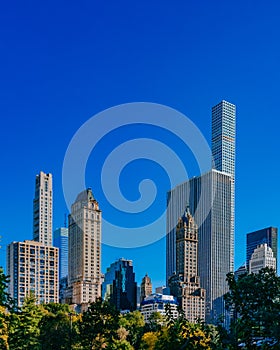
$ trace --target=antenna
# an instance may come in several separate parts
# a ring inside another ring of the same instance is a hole
[[[67,215],[65,212],[64,217],[64,226],[66,229],[67,225]]]

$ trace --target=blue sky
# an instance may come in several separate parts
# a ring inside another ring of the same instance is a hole
[[[54,175],[54,228],[62,226],[67,208],[63,197],[61,176],[63,159],[69,142],[79,127],[96,113],[118,104],[141,101],[160,103],[175,108],[189,117],[210,142],[211,107],[224,98],[237,106],[236,220],[235,263],[237,268],[245,259],[245,237],[247,232],[269,226],[279,226],[279,145],[280,27],[279,23],[280,5],[277,0],[265,5],[260,1],[152,1],[130,1],[50,1],[46,2],[24,1],[13,1],[2,3],[0,12],[1,82],[0,87],[1,209],[0,232],[2,236],[1,265],[5,260],[5,245],[14,240],[30,239],[32,235],[32,204],[35,176],[41,169]],[[145,248],[120,249],[104,246],[102,271],[119,256],[133,259],[138,281],[148,272],[156,286],[165,281],[165,243],[163,239]],[[164,208],[168,179],[156,165],[145,163],[132,165],[128,176],[132,179],[139,179],[139,167],[149,174],[153,172],[159,187],[156,212]],[[98,196],[96,164],[100,163],[104,154],[90,159],[85,182],[94,189],[104,215],[112,215],[119,219],[117,213],[106,212],[107,206]],[[122,191],[133,199],[137,194],[123,180]],[[178,145],[174,146],[188,163],[187,156]],[[173,142],[171,138],[160,135],[166,143]],[[192,166],[189,174],[196,175]]]

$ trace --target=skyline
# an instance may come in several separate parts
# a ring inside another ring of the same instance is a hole
[[[278,142],[279,122],[278,89],[280,77],[278,65],[280,53],[277,43],[280,33],[277,17],[280,7],[275,0],[268,9],[257,3],[252,4],[238,1],[233,5],[216,2],[201,7],[193,2],[171,6],[161,2],[136,4],[136,11],[130,2],[125,1],[121,4],[76,4],[42,4],[24,5],[18,2],[15,9],[8,3],[2,5],[0,26],[4,34],[2,46],[1,123],[0,145],[2,150],[1,192],[2,196],[0,231],[2,236],[1,265],[5,264],[5,247],[8,243],[32,238],[32,205],[35,175],[41,170],[53,174],[54,188],[54,224],[53,229],[64,226],[64,215],[67,211],[62,192],[61,175],[63,158],[69,143],[77,129],[90,117],[100,111],[121,103],[139,101],[155,102],[170,106],[187,115],[200,129],[210,145],[211,121],[211,107],[224,99],[237,105],[237,112],[235,268],[239,267],[246,259],[246,234],[270,226],[279,227],[279,146]],[[129,250],[104,247],[103,251],[102,272],[119,257],[132,259],[138,284],[147,271],[154,287],[165,280],[165,238],[151,246]],[[101,209],[105,213],[108,209],[95,185],[95,165],[90,158],[87,171],[87,185],[92,187]],[[163,181],[160,185],[159,207],[165,206],[166,190],[169,181]],[[161,174],[160,170],[151,168],[147,163],[147,173]],[[14,221],[15,201],[19,201],[20,208]],[[138,195],[129,188],[124,188],[126,194]],[[174,142],[171,138],[162,133],[161,139]],[[138,176],[139,168],[135,167],[130,175]],[[195,168],[190,168],[190,176],[198,175]],[[180,154],[185,163],[189,163],[188,156]],[[150,258],[155,256],[154,265],[150,266]],[[142,263],[141,256],[147,256],[147,262]],[[180,144],[176,144],[178,151],[182,153]],[[146,135],[151,135],[153,131],[145,130]],[[117,137],[109,145],[116,143]],[[125,133],[119,139],[125,138]]]

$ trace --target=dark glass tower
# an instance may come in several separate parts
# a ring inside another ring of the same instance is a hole
[[[110,266],[107,270],[102,287],[102,295],[104,299],[108,301],[115,306],[118,310],[123,311],[127,310],[131,311],[136,310],[137,302],[137,285],[135,281],[135,274],[133,271],[133,266],[132,261],[121,258]]]

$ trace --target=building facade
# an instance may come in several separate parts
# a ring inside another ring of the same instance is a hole
[[[132,260],[128,260],[121,258],[110,265],[106,272],[104,277],[104,281],[102,287],[102,295],[104,299],[108,301],[115,306],[117,310],[122,311],[131,311],[136,310],[137,304],[137,285],[135,281],[135,274],[133,271],[133,265]]]
[[[186,319],[193,323],[199,320],[205,320],[205,289],[200,287],[200,280],[198,274],[198,229],[190,212],[188,207],[183,215],[179,220],[176,229],[176,273],[169,278],[169,285],[171,294],[177,298],[185,314]]]
[[[58,248],[59,250],[59,279],[64,278],[68,275],[68,228],[64,227],[55,230],[53,236],[53,246]]]
[[[27,240],[23,242],[13,242],[8,245],[7,250],[7,273],[10,277],[10,281],[8,287],[8,292],[15,301],[18,306],[22,306],[25,297],[32,293],[36,296],[37,303],[58,303],[59,299],[58,263],[58,257],[59,253],[57,248],[45,245],[39,242]]]
[[[35,188],[35,194],[33,202],[33,240],[44,244],[52,247],[53,214],[53,189],[52,174],[47,174],[41,171],[40,171],[39,175],[36,175]]]
[[[150,277],[146,274],[143,278],[141,283],[140,290],[140,303],[148,296],[152,294],[152,282]]]
[[[71,207],[71,215],[69,215],[69,221],[68,234],[69,238],[68,242],[68,285],[71,292],[71,304],[81,305],[82,309],[87,307],[90,302],[94,302],[101,294],[101,211],[98,203],[94,197],[91,189],[89,188],[79,194]]]
[[[246,241],[247,245],[246,246],[246,264],[248,268],[249,266],[249,261],[255,249],[260,245],[265,243],[272,249],[274,256],[276,260],[276,269],[277,271],[278,243],[278,229],[275,227],[270,227],[255,231],[247,234]]]
[[[257,273],[262,269],[266,267],[270,268],[276,271],[276,259],[274,256],[272,249],[265,243],[260,245],[254,250],[254,251],[249,262],[249,273]]]
[[[230,322],[228,313],[226,311],[223,296],[228,290],[226,279],[227,272],[233,272],[233,251],[232,230],[232,189],[233,183],[231,175],[216,170],[212,170],[201,176],[193,178],[186,182],[177,186],[168,192],[167,221],[167,276],[169,277],[176,273],[176,226],[178,218],[183,215],[186,203],[189,203],[190,210],[194,215],[194,219],[198,226],[198,274],[200,278],[201,287],[206,290],[206,322],[212,323],[219,320],[220,316],[224,316],[226,325]]]
[[[145,322],[149,322],[150,317],[153,313],[157,312],[164,316],[166,315],[166,305],[169,305],[169,309],[171,313],[173,318],[176,319],[178,316],[178,305],[179,305],[175,297],[171,295],[164,295],[157,293],[148,296],[142,301],[140,310]]]

